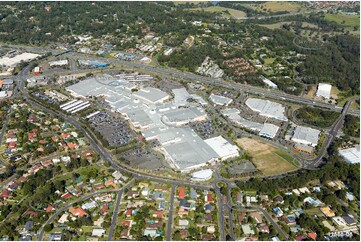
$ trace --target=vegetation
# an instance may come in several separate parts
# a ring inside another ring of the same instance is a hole
[[[354,137],[359,137],[360,135],[360,119],[357,117],[350,115],[346,115],[344,121],[343,132],[347,135]]]
[[[329,127],[336,121],[340,114],[336,112],[331,111],[327,111],[315,108],[307,107],[303,107],[298,109],[294,111],[295,118],[304,123],[322,128],[326,128]]]
[[[305,170],[291,176],[283,177],[285,178],[268,179],[252,178],[247,181],[238,181],[237,184],[241,190],[256,190],[261,193],[265,193],[275,195],[284,190],[288,190],[307,185],[310,181],[319,180],[325,186],[329,181],[339,179],[349,185],[351,191],[359,200],[360,196],[360,175],[359,177],[360,169],[359,164],[349,164],[343,161],[338,155],[338,148],[342,141],[337,139],[330,147],[328,151],[329,157],[326,164],[319,169],[315,170]]]

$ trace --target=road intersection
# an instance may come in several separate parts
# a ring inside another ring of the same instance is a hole
[[[232,202],[230,194],[227,195],[227,203],[223,205],[222,195],[217,184],[220,181],[225,182],[228,189],[235,185],[234,182],[223,178],[218,174],[211,185],[197,183],[180,179],[165,177],[142,172],[131,168],[114,160],[113,157],[99,142],[76,118],[68,116],[63,113],[52,110],[33,100],[29,95],[25,86],[26,81],[29,77],[31,65],[27,65],[24,69],[20,71],[17,82],[17,87],[14,93],[14,97],[18,97],[21,93],[24,99],[30,104],[54,116],[60,117],[75,127],[82,132],[89,142],[91,147],[97,152],[104,161],[109,163],[111,167],[124,173],[132,175],[136,179],[146,179],[157,182],[167,183],[172,185],[171,206],[169,210],[169,219],[167,229],[167,239],[170,239],[173,216],[172,208],[174,201],[175,186],[188,186],[199,189],[207,190],[214,189],[217,195],[218,214],[220,233],[220,239],[225,241],[226,237],[224,226],[225,225],[223,213],[224,209],[228,210],[230,225],[230,235],[232,239],[236,239],[233,231]],[[310,100],[297,97],[250,86],[227,82],[227,81],[208,78],[190,73],[185,73],[171,69],[150,66],[108,58],[96,57],[96,60],[114,64],[118,64],[151,72],[183,79],[192,80],[197,80],[204,83],[210,83],[216,85],[260,95],[267,97],[314,106],[330,109],[336,111],[342,111],[339,119],[331,127],[319,154],[315,159],[309,161],[305,161],[306,166],[302,168],[314,168],[319,165],[325,152],[342,126],[343,119],[347,113],[354,114],[354,111],[349,111],[349,107],[354,99],[350,99],[346,104],[343,109],[332,105],[320,102],[313,102]],[[123,190],[131,184],[129,183],[120,190],[110,190],[117,193],[117,199],[109,234],[108,240],[112,239],[116,223],[116,219]],[[56,211],[43,225],[39,233],[39,240],[43,240],[44,230],[44,226],[51,223],[61,212],[66,211],[73,203],[71,203],[61,209]],[[256,208],[263,213],[269,222],[273,224],[284,239],[288,238],[282,230],[277,225],[266,211],[261,208]],[[110,191],[106,190],[86,195],[75,202],[83,201],[90,198],[95,195]],[[67,53],[74,58],[95,58],[89,56],[77,53]],[[4,135],[5,128],[3,128],[0,138]],[[11,179],[6,184],[12,181]]]

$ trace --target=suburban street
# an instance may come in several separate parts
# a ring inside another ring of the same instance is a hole
[[[55,212],[42,226],[39,231],[39,233],[38,240],[41,241],[43,240],[44,232],[44,227],[49,224],[53,222],[53,220],[59,216],[62,213],[66,211],[75,204],[86,200],[95,196],[98,195],[105,193],[118,192],[118,193],[123,191],[130,186],[133,182],[133,180],[132,180],[129,182],[121,188],[119,189],[110,189],[93,192],[89,194],[85,195],[81,197],[75,201],[71,202],[67,204],[63,207]]]
[[[167,226],[166,239],[167,241],[171,241],[172,237],[173,220],[174,204],[175,190],[176,186],[174,185],[173,184],[171,190],[170,195],[170,199],[168,215],[168,221]]]
[[[236,184],[233,181],[222,178],[219,171],[215,173],[216,177],[211,184],[204,184],[180,179],[161,176],[140,171],[115,161],[112,154],[106,150],[94,136],[93,134],[86,130],[77,118],[65,114],[61,112],[51,110],[43,105],[31,99],[25,85],[26,81],[30,76],[31,65],[27,65],[24,69],[20,71],[17,81],[17,87],[14,92],[14,98],[22,93],[24,99],[31,105],[54,116],[60,117],[83,133],[90,145],[99,155],[104,161],[109,163],[112,168],[121,172],[132,175],[136,179],[147,179],[156,182],[171,184],[172,186],[166,237],[170,241],[172,228],[175,191],[176,186],[188,186],[199,189],[206,190],[214,189],[217,196],[218,218],[220,237],[221,240],[226,240],[224,211],[228,209],[230,232],[231,239],[235,239],[232,211],[234,207],[229,192],[227,195],[227,203],[224,204],[220,190],[217,186],[217,182],[221,181],[226,183],[228,191]],[[154,67],[136,63],[107,58],[90,56],[72,52],[65,54],[73,59],[78,58],[84,58],[102,61],[112,64],[122,65],[176,78],[197,81],[214,85],[221,86],[279,100],[292,102],[329,109],[335,111],[341,112],[339,119],[334,123],[330,129],[322,147],[317,157],[311,160],[303,160],[303,168],[307,168],[314,169],[319,165],[328,147],[331,143],[342,126],[345,115],[349,113],[354,114],[356,110],[349,110],[351,104],[355,99],[350,99],[343,108],[337,107],[326,103],[313,101],[279,92],[221,80],[214,79],[161,67]],[[112,240],[116,226],[119,209],[123,190],[131,184],[129,183],[120,190],[109,190],[92,193],[78,199],[77,202],[83,201],[95,195],[106,192],[117,192],[117,198],[114,209],[111,225],[108,236],[108,240]],[[42,240],[44,235],[44,226],[51,223],[59,214],[65,211],[75,203],[73,202],[58,210],[43,225],[39,233],[39,240]],[[284,232],[264,209],[257,207],[256,209],[264,214],[266,218],[275,228],[284,239],[289,238]],[[2,140],[9,117],[8,117],[0,134],[0,141]],[[76,72],[83,72],[87,70],[78,70],[75,61],[70,68]],[[1,188],[11,182],[15,177],[11,177]],[[49,75],[54,73],[48,73]]]

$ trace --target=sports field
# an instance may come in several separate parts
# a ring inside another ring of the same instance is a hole
[[[257,168],[266,176],[271,175],[275,175],[284,173],[290,171],[295,170],[297,167],[292,162],[299,163],[293,159],[289,154],[269,144],[258,141],[254,139],[248,138],[241,138],[236,140],[236,143],[243,149],[252,157],[252,161]]]

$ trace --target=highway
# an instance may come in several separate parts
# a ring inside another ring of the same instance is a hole
[[[172,190],[176,185],[189,186],[200,189],[207,190],[214,188],[217,194],[218,214],[220,233],[220,239],[225,240],[223,208],[225,207],[222,201],[220,191],[215,182],[212,182],[213,186],[178,179],[174,178],[162,177],[139,171],[133,169],[124,165],[120,165],[117,161],[114,161],[112,155],[104,149],[97,139],[96,139],[84,129],[77,119],[71,116],[68,116],[63,113],[53,111],[49,109],[41,104],[34,101],[30,98],[28,93],[24,87],[27,78],[29,74],[30,64],[20,72],[17,84],[18,88],[17,89],[19,93],[15,93],[17,95],[21,93],[26,101],[31,105],[40,109],[54,116],[62,117],[67,122],[71,124],[83,134],[89,142],[91,146],[100,156],[103,160],[109,163],[111,167],[124,173],[133,175],[135,179],[148,179],[152,181],[164,183],[172,185]],[[349,112],[349,108],[352,100],[349,100],[343,109],[340,119],[331,127],[328,138],[325,141],[322,151],[326,150],[328,146],[332,141],[337,132],[342,126],[342,122],[345,115]],[[172,69],[169,74],[169,68],[164,74],[173,76],[181,75],[179,78],[186,79],[195,76],[209,83],[209,78],[199,76],[189,73],[184,73],[177,71],[174,73]],[[249,87],[250,86],[236,84],[223,81],[217,80],[217,84],[229,86],[229,88],[237,89],[244,86],[251,88],[250,92],[256,90],[259,92],[259,88]],[[123,62],[128,65],[131,64],[136,66],[140,65],[144,68],[150,68],[153,70],[154,67],[128,62]],[[314,159],[315,164],[310,164],[313,162],[309,160],[309,166],[313,167],[317,166],[320,159]],[[330,107],[330,104],[320,103],[322,104],[316,103],[317,104],[312,106],[323,105]],[[39,239],[43,237],[43,227],[41,228]],[[118,62],[121,60],[106,59],[112,61]],[[266,90],[260,89],[267,93],[274,93]],[[322,158],[324,152],[320,152],[320,157]],[[300,99],[298,97],[287,95],[293,97],[291,98]],[[159,68],[163,73],[164,68]],[[227,181],[227,186],[232,184]],[[185,75],[189,77],[186,78],[182,77]],[[72,54],[77,56],[80,54]],[[276,96],[279,94],[271,94]],[[232,230],[231,235],[233,235],[233,229]],[[283,236],[285,235],[278,232]],[[230,227],[233,228],[233,224]]]
[[[167,226],[166,237],[166,241],[171,241],[172,230],[173,226],[172,227],[173,219],[173,210],[174,206],[175,190],[176,186],[174,185],[172,185],[170,196],[170,201],[169,205],[168,218]]]
[[[282,101],[286,101],[304,105],[328,109],[334,111],[341,112],[342,108],[336,106],[325,102],[315,101],[305,98],[284,93],[280,91],[266,89],[258,87],[241,84],[230,81],[225,81],[225,80],[206,77],[187,72],[183,72],[178,70],[158,66],[156,67],[151,66],[139,63],[125,61],[118,59],[108,58],[74,52],[70,52],[63,55],[73,58],[94,60],[110,64],[115,64],[129,67],[134,69],[143,70],[162,75],[164,75],[183,80],[196,81],[203,83],[206,83],[231,89],[238,90],[257,95]],[[55,54],[62,52],[58,50],[37,47],[25,46],[7,45],[13,48],[21,48],[30,51],[42,53],[51,52]],[[348,110],[348,113],[356,116],[360,116],[359,110]]]
[[[340,129],[342,128],[344,119],[346,115],[351,104],[357,97],[355,97],[351,99],[347,101],[347,102],[343,108],[340,116],[331,127],[328,132],[321,148],[318,152],[318,154],[316,158],[309,160],[304,160],[304,167],[302,168],[310,169],[318,167],[322,161],[322,159],[327,151],[328,147],[332,143]]]

